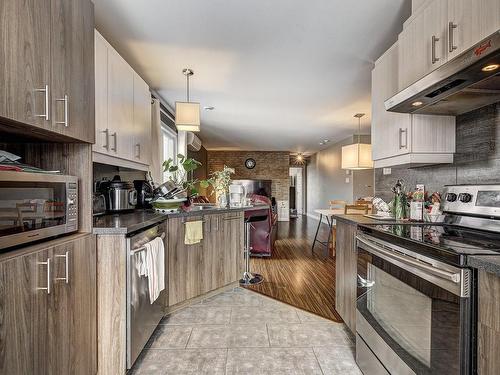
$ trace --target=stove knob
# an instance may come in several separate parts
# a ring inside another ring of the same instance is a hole
[[[471,201],[472,199],[472,195],[468,193],[460,193],[458,199],[463,203],[467,203]]]
[[[453,193],[447,193],[446,197],[446,201],[448,202],[452,202],[456,201],[457,197],[457,194]]]

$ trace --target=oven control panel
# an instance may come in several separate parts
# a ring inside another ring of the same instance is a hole
[[[442,197],[441,208],[443,212],[461,214],[477,215],[491,217],[500,218],[500,185],[455,185],[451,186],[446,186]]]

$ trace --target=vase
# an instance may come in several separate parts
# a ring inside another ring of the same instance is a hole
[[[228,204],[227,194],[220,194],[217,199],[217,203],[218,207],[222,208],[226,208]]]

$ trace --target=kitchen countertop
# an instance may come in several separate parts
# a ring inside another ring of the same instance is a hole
[[[467,265],[471,267],[486,271],[500,277],[500,256],[492,255],[474,255],[467,258]]]
[[[409,221],[404,221],[392,219],[388,220],[384,220],[369,218],[359,214],[339,214],[331,216],[336,220],[342,221],[346,221],[354,224],[363,225],[369,225],[390,224],[409,224]]]
[[[139,230],[146,227],[160,223],[170,218],[197,216],[209,214],[268,209],[268,205],[255,205],[257,206],[233,208],[220,208],[216,207],[190,211],[186,212],[177,212],[161,214],[151,209],[137,210],[130,212],[118,214],[108,214],[94,218],[93,225],[93,233],[99,235],[125,235]]]

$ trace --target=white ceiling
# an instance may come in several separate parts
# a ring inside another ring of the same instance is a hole
[[[181,74],[184,67],[191,67],[196,72],[191,81],[191,100],[200,102],[202,106],[215,106],[214,112],[202,111],[202,140],[208,149],[283,150],[309,153],[320,149],[319,141],[326,138],[334,142],[349,136],[358,127],[353,115],[358,112],[368,113],[362,120],[364,132],[369,132],[370,112],[370,73],[375,59],[396,40],[403,21],[410,13],[411,0],[251,0],[94,0],[97,27],[109,41],[152,87],[173,107],[176,100],[185,100],[185,77]]]

